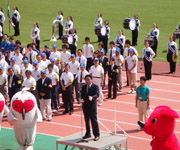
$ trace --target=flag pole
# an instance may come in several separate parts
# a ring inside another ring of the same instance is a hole
[[[9,1],[8,2],[8,14],[9,26],[9,34],[10,32],[10,12]]]

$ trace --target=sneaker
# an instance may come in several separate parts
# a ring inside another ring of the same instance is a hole
[[[143,129],[140,127],[138,127],[137,130],[140,131]]]
[[[98,106],[102,106],[103,104],[101,101],[98,105]]]
[[[122,92],[124,90],[122,89],[118,89],[119,92]]]
[[[128,90],[128,94],[129,94],[133,92],[132,88],[129,92]]]
[[[59,112],[56,110],[51,111],[54,113],[55,113]]]
[[[49,122],[53,119],[49,119],[47,121]]]
[[[135,94],[137,92],[134,90],[133,89],[132,94]]]

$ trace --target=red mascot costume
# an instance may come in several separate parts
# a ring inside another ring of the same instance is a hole
[[[167,106],[158,106],[160,107],[156,107],[149,118],[146,122],[145,124],[139,121],[138,122],[138,123],[143,129],[147,134],[152,135],[152,139],[153,139],[151,142],[152,150],[180,150],[180,146],[178,141],[177,138],[174,133],[175,123],[175,118],[179,118],[179,117],[178,113],[171,109]]]

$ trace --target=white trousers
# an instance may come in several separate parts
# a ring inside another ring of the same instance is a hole
[[[93,83],[97,85],[99,88],[99,103],[103,103],[103,98],[104,98],[101,85],[102,81],[102,79],[100,78],[93,78]]]
[[[48,119],[52,119],[52,115],[51,104],[51,99],[40,99],[40,108],[43,119],[46,119],[46,109],[47,111],[47,117]]]

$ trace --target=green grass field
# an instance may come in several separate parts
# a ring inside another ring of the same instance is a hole
[[[166,49],[169,36],[171,36],[177,25],[179,21],[179,11],[180,1],[178,0],[140,0],[76,0],[10,0],[10,6],[12,12],[12,6],[14,5],[18,6],[21,17],[20,24],[20,28],[21,36],[14,39],[20,39],[25,47],[28,42],[31,42],[30,34],[34,22],[38,22],[40,27],[41,33],[40,32],[41,40],[41,47],[43,48],[45,44],[49,44],[50,47],[55,43],[60,47],[61,45],[61,41],[54,42],[50,42],[51,34],[51,26],[52,22],[55,18],[58,10],[62,10],[64,14],[64,24],[68,15],[72,15],[74,22],[74,26],[77,30],[77,34],[79,39],[78,44],[78,48],[82,48],[85,36],[89,36],[95,48],[97,49],[97,43],[94,42],[98,40],[94,32],[94,26],[93,24],[96,17],[99,12],[103,14],[103,20],[109,20],[110,24],[111,31],[110,36],[110,40],[114,40],[118,33],[118,29],[123,29],[123,19],[129,16],[132,17],[135,13],[139,14],[139,18],[141,22],[141,24],[138,41],[138,45],[136,48],[141,55],[143,47],[144,39],[147,35],[152,27],[152,25],[155,21],[158,24],[160,32],[159,42],[158,49],[158,56],[155,60],[166,60]],[[7,16],[7,8],[8,0],[1,0],[0,5],[4,10],[5,15],[6,19],[4,27],[4,31],[9,35],[13,35],[14,32],[11,26],[11,33],[9,33],[9,28]],[[131,30],[124,30],[124,34],[126,38],[131,40]]]

